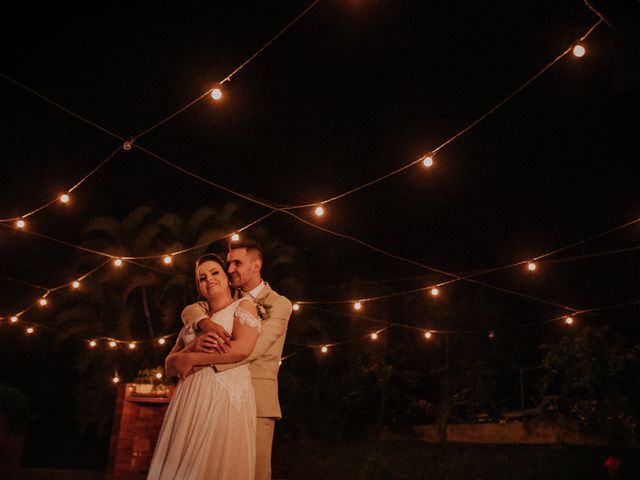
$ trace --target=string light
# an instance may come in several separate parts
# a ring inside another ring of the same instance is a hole
[[[18,321],[18,316],[14,315],[10,317],[10,322],[13,323],[17,323]]]
[[[432,338],[432,333],[430,331],[426,331],[424,334],[424,337],[428,340]]]
[[[112,348],[116,348],[117,346],[117,342],[116,342],[112,340],[112,341],[109,342],[109,347]]]
[[[26,224],[26,222],[22,219],[20,219],[16,221],[16,227],[20,229],[21,229],[25,228]]]
[[[158,344],[163,345],[167,342],[166,341],[164,338],[160,338],[158,341]]]
[[[42,297],[44,298],[42,298],[37,302],[42,306],[46,306],[48,302],[46,298]]]
[[[489,338],[492,339],[496,336],[495,335],[494,331],[490,331],[488,335]]]
[[[116,372],[114,378],[113,376],[112,381],[114,384],[118,384],[120,381],[120,379]]]
[[[120,267],[124,264],[123,263],[122,259],[118,258],[117,258],[113,260],[113,262],[114,266],[119,267]]]
[[[314,211],[314,214],[318,217],[320,217],[324,215],[325,211],[325,209],[321,206],[317,206]]]
[[[69,195],[65,193],[59,197],[60,202],[64,204],[66,204],[70,201],[70,197]]]
[[[211,94],[212,99],[216,101],[221,99],[222,97],[222,93],[221,89],[217,88],[213,88],[215,89],[212,89]]]
[[[530,261],[527,263],[527,267],[529,271],[535,271],[537,267],[536,263],[532,261]]]
[[[569,325],[573,325],[574,321],[574,318],[571,316],[567,316],[564,321],[565,321],[565,324]]]
[[[133,143],[133,139],[132,141],[131,139],[124,142],[122,148],[126,151],[127,151],[131,150]]]
[[[136,344],[134,342],[130,342],[128,345],[128,347],[131,351],[132,350],[136,348]]]
[[[434,287],[430,289],[430,294],[435,297],[439,295],[440,292],[438,288],[436,287]]]
[[[161,379],[163,377],[162,373],[158,372],[155,374],[155,378],[157,379]]]
[[[327,353],[328,351],[328,347],[326,346],[322,346],[321,348],[321,352],[323,353]]]
[[[163,258],[163,262],[168,265],[172,263],[172,259],[171,255],[167,255]]]
[[[97,346],[97,342],[95,340],[91,340],[89,343],[89,345],[91,348],[95,348]]]
[[[377,340],[378,338],[378,333],[374,332],[372,334],[371,332],[370,338],[373,340]]]
[[[74,289],[78,289],[80,287],[81,283],[77,280],[76,280],[72,282],[72,286]]]
[[[433,158],[432,156],[425,156],[422,160],[422,162],[423,166],[428,168],[433,166],[434,163]]]
[[[235,242],[240,240],[240,236],[239,234],[234,232],[231,236],[231,241],[233,241]]]
[[[359,311],[363,308],[363,306],[362,302],[358,301],[356,302],[355,302],[353,306],[354,310]]]
[[[574,56],[575,56],[579,58],[584,56],[586,52],[586,49],[580,44],[578,44],[574,46],[572,51],[573,51]]]
[[[29,334],[33,334],[35,330],[34,329],[33,327],[29,327],[26,329],[26,333]]]
[[[300,305],[298,303],[294,303],[292,307],[293,311],[299,311],[300,309]]]

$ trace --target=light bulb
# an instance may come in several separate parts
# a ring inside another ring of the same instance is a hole
[[[489,337],[489,338],[493,339],[495,336],[495,335],[494,331],[490,331],[488,335]]]
[[[529,261],[527,265],[528,270],[531,271],[535,271],[537,267],[537,266],[534,261]]]
[[[358,301],[354,303],[353,308],[357,311],[361,310],[363,307],[362,303],[359,301]]]
[[[72,286],[74,289],[78,289],[80,286],[81,285],[79,281],[77,280],[76,280],[72,282]]]
[[[378,338],[378,334],[374,332],[370,336],[372,340],[377,340]]]
[[[122,259],[119,258],[115,258],[113,262],[114,266],[119,267],[120,267],[124,264],[123,263]]]
[[[161,374],[163,373],[157,372],[155,375],[156,379],[161,379],[163,375]]]
[[[59,197],[60,202],[65,204],[69,202],[70,198],[71,197],[67,194],[64,194]]]
[[[136,348],[136,344],[133,342],[132,342],[128,344],[128,348],[131,350],[132,350]]]
[[[424,333],[424,337],[427,339],[431,339],[432,337],[432,333],[429,331],[427,331]]]
[[[172,263],[172,257],[170,255],[166,255],[163,259],[163,262],[168,265]]]
[[[113,341],[110,341],[109,343],[109,347],[111,348],[115,348],[117,346],[117,342]]]
[[[328,348],[327,346],[323,346],[321,349],[322,353],[326,353],[328,352]]]
[[[323,216],[325,212],[325,209],[321,206],[317,206],[314,211],[315,215],[319,217]]]
[[[586,51],[586,50],[583,45],[578,44],[574,46],[573,50],[573,54],[577,57],[582,57],[585,55]]]
[[[211,91],[211,95],[212,99],[217,101],[218,100],[222,98],[222,92],[219,88],[215,88]]]
[[[292,308],[294,311],[298,311],[300,309],[300,305],[298,303],[294,303],[292,307]]]
[[[164,345],[166,342],[167,341],[163,338],[160,338],[158,341],[158,342],[160,345]]]
[[[432,289],[431,287],[430,294],[434,297],[439,295],[440,292],[438,288],[437,287],[433,287]]]
[[[574,321],[573,317],[569,316],[565,318],[565,322],[567,325],[571,325],[575,322]]]
[[[434,162],[433,161],[433,157],[431,156],[425,156],[422,161],[423,165],[428,168],[432,166],[433,166]]]
[[[91,340],[89,343],[89,345],[91,348],[95,348],[97,346],[97,342],[95,340]]]
[[[42,306],[46,306],[48,302],[46,298],[42,298],[39,300],[39,304]]]
[[[30,334],[34,333],[34,329],[33,327],[29,327],[26,329],[26,333],[29,334]]]
[[[18,321],[18,316],[14,315],[10,317],[10,322],[13,323],[17,323]]]
[[[112,381],[114,384],[118,384],[120,381],[120,379],[117,375],[113,377]]]
[[[233,233],[231,236],[231,240],[235,242],[235,241],[239,241],[240,239],[240,237],[238,233]]]
[[[21,229],[25,227],[26,226],[26,222],[23,220],[21,219],[16,222],[16,227]]]

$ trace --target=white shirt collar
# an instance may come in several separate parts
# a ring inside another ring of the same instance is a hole
[[[264,279],[254,288],[251,291],[247,292],[242,292],[243,297],[247,295],[251,296],[253,300],[256,300],[263,289],[265,285]]]

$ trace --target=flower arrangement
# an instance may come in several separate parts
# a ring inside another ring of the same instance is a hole
[[[155,368],[139,370],[134,381],[136,393],[143,394],[161,394],[166,392],[167,388],[166,386],[169,382],[164,372],[164,368],[160,366]]]
[[[255,303],[258,315],[262,321],[265,321],[269,316],[269,311],[272,307],[273,306],[269,304],[265,304],[262,300],[256,300]]]

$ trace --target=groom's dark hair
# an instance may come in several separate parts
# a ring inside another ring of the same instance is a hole
[[[263,260],[263,254],[262,247],[258,243],[258,242],[252,239],[241,239],[241,240],[229,242],[228,247],[229,251],[237,249],[245,248],[249,253],[256,253],[261,261]]]

